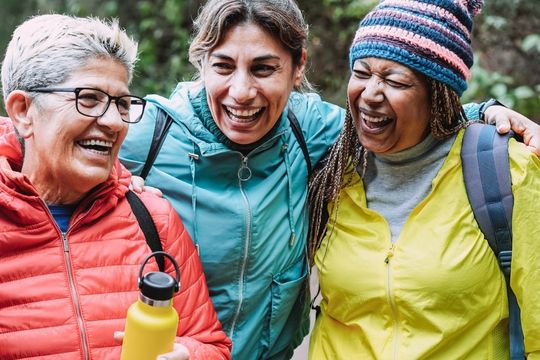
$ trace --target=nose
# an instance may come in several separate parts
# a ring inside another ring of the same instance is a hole
[[[364,90],[362,92],[361,96],[364,101],[368,103],[376,103],[384,101],[384,96],[383,92],[384,84],[382,80],[375,76],[372,76],[365,84]]]
[[[128,124],[122,120],[120,113],[114,101],[111,102],[106,112],[102,116],[98,117],[97,122],[100,126],[106,127],[112,131],[116,132],[122,130]]]
[[[231,79],[229,90],[229,94],[236,102],[241,104],[250,102],[256,97],[257,91],[254,85],[252,77],[248,74],[244,72],[237,72]]]

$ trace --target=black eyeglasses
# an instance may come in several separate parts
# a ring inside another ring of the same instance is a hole
[[[140,121],[142,117],[146,103],[144,99],[140,97],[132,95],[112,96],[101,90],[93,88],[78,87],[76,88],[36,88],[27,90],[31,92],[44,93],[67,92],[71,92],[75,93],[76,107],[77,111],[84,116],[93,117],[100,117],[106,113],[112,101],[114,101],[122,120],[128,123],[136,123]]]

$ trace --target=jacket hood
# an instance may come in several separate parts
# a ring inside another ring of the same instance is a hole
[[[13,169],[18,171],[22,166],[22,159],[21,148],[14,128],[10,118],[6,117],[0,117],[0,154],[7,159],[9,163]]]

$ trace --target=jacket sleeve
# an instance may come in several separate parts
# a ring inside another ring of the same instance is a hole
[[[511,139],[510,146],[510,162],[512,173],[512,188],[514,196],[514,205],[512,219],[513,249],[511,272],[511,285],[519,304],[521,312],[521,319],[524,336],[525,349],[529,360],[540,359],[540,228],[539,224],[540,214],[540,160],[522,145]]]
[[[231,342],[223,331],[209,294],[201,263],[196,248],[176,212],[167,201],[160,199],[168,208],[168,217],[160,220],[154,217],[165,250],[177,260],[181,272],[180,279],[180,290],[174,299],[174,304],[179,316],[179,323],[177,335],[177,341],[190,350],[190,360],[197,360],[230,359]],[[168,270],[172,275],[175,271],[169,263]],[[165,220],[167,224],[158,223]]]

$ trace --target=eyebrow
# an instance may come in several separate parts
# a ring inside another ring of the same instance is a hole
[[[268,54],[269,55],[258,56],[260,57],[255,57],[252,62],[262,62],[270,60],[281,60],[279,56]],[[229,60],[233,59],[229,56],[218,52],[214,53],[210,56],[212,57],[225,60]]]
[[[383,75],[394,75],[392,74],[407,76],[409,77],[414,76],[414,72],[409,73],[408,71],[404,71],[393,69],[388,69],[384,71]],[[369,70],[371,71],[371,67],[367,62],[360,60],[358,60],[362,66],[363,66]]]

